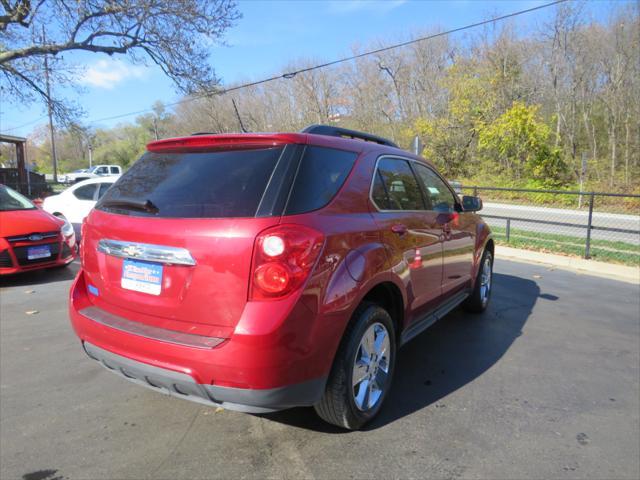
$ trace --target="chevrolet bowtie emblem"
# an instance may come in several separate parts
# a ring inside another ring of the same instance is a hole
[[[134,245],[129,245],[123,248],[122,247],[122,252],[126,254],[128,256],[135,257],[140,256],[143,252],[142,248],[138,247]]]

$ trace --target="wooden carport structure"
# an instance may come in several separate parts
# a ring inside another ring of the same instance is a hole
[[[10,143],[16,146],[16,166],[18,169],[18,182],[21,190],[29,183],[26,164],[26,151],[27,139],[22,137],[15,137],[12,135],[7,135],[3,133],[0,133],[0,143]]]
[[[30,194],[29,190],[29,178],[26,166],[26,144],[27,140],[26,138],[13,136],[0,133],[0,143],[9,143],[14,145],[16,150],[16,160],[18,190],[26,194]]]

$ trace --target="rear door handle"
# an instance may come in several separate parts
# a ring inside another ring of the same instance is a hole
[[[406,226],[402,224],[396,224],[391,227],[392,232],[397,234],[401,236],[405,234],[408,230]]]

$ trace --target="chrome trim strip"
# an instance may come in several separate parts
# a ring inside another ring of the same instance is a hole
[[[143,323],[132,321],[105,311],[95,306],[91,306],[80,310],[79,313],[88,319],[106,326],[125,332],[151,339],[184,346],[206,349],[212,349],[224,341],[224,338],[214,337],[210,337],[180,332],[152,326]]]
[[[35,232],[30,234],[22,236],[18,236],[6,237],[9,242],[28,241],[39,241],[50,238],[58,237],[59,232],[53,232],[41,233]],[[32,240],[29,238],[33,235],[37,235],[41,237],[40,240]]]
[[[142,243],[120,241],[108,239],[101,239],[98,244],[97,250],[108,255],[123,258],[128,258],[173,265],[182,265],[193,266],[197,264],[188,250],[184,248]]]

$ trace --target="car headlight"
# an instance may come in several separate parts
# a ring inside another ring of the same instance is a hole
[[[61,228],[61,232],[63,236],[68,237],[75,233],[72,225],[65,219],[63,224]]]

